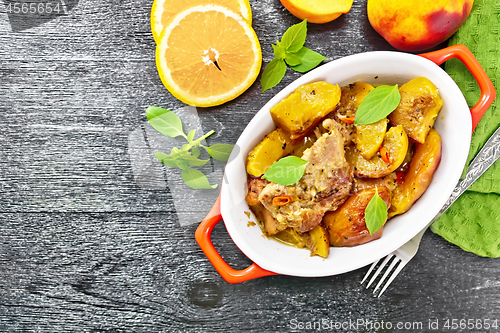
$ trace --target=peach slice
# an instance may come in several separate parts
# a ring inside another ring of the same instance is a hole
[[[405,159],[408,147],[408,138],[402,126],[397,126],[389,129],[384,138],[382,145],[385,149],[387,155],[382,157],[378,154],[368,160],[363,157],[358,149],[353,146],[347,146],[345,150],[347,162],[355,167],[354,174],[356,177],[377,178],[384,177],[397,169]]]
[[[372,124],[362,125],[355,125],[356,130],[355,131],[353,140],[356,146],[360,153],[364,158],[369,160],[374,156],[381,146],[383,142],[386,133],[388,120],[386,117]]]
[[[434,173],[440,162],[442,145],[440,136],[436,130],[431,129],[424,144],[416,144],[416,149],[408,170],[405,175],[403,183],[397,186],[393,193],[391,203],[391,207],[389,211],[389,217],[403,213],[409,210],[413,204],[417,201],[431,183]]]
[[[329,239],[328,234],[325,229],[320,225],[318,225],[310,231],[305,233],[301,233],[292,228],[288,228],[277,233],[271,236],[276,240],[290,246],[294,246],[298,248],[308,248],[311,252],[311,257],[316,255],[325,258],[327,258],[329,254]]]
[[[353,0],[281,0],[281,2],[286,9],[295,16],[301,19],[306,19],[312,23],[324,23],[332,21],[339,17],[342,14],[349,12],[353,4]]]
[[[420,143],[424,143],[429,131],[433,126],[436,119],[444,103],[438,92],[437,87],[428,79],[424,77],[418,77],[402,85],[399,89],[401,96],[401,101],[397,108],[388,116],[393,125],[402,125],[410,138]]]
[[[341,96],[341,88],[337,85],[333,85],[324,81],[319,81],[300,86],[288,96],[273,107],[270,111],[273,120],[277,127],[282,128],[285,132],[290,134],[291,139],[296,139],[304,135],[337,106]]]
[[[291,140],[289,135],[279,128],[268,134],[257,146],[255,146],[250,152],[247,157],[246,167],[247,173],[253,176],[258,177],[262,176],[270,166],[281,158],[289,154],[301,144],[301,142],[295,142]]]
[[[391,192],[386,186],[379,186],[360,191],[353,194],[338,210],[326,213],[323,219],[323,221],[329,234],[330,245],[335,247],[354,246],[366,243],[379,238],[382,236],[382,227],[372,235],[368,231],[365,220],[365,210],[367,205],[375,194],[377,189],[379,195],[384,201],[389,209],[391,202]]]
[[[330,246],[329,241],[329,237],[327,231],[320,225],[318,225],[309,232],[310,239],[308,247],[311,251],[311,256],[317,255],[324,258],[327,258],[329,254],[329,248]]]

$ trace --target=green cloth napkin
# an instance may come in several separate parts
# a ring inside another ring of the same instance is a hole
[[[465,250],[486,257],[500,257],[500,162],[493,164],[431,227],[432,231]],[[496,88],[500,78],[499,64],[500,60],[500,2],[496,0],[475,0],[470,16],[459,30],[450,40],[449,45],[462,44],[468,47],[478,60]],[[497,109],[497,99],[485,113],[473,134],[471,148],[465,168],[500,124],[500,113]],[[446,62],[445,69],[461,89],[469,105],[472,106],[479,100],[480,90],[472,75],[460,61],[454,59]]]

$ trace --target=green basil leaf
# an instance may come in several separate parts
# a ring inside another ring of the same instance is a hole
[[[285,50],[281,45],[278,41],[278,43],[277,45],[271,44],[271,45],[273,49],[275,58],[278,59],[284,59],[285,57]]]
[[[376,193],[372,198],[365,209],[365,222],[370,235],[372,235],[381,228],[387,219],[388,210],[386,204],[382,198],[378,195],[378,191],[376,188]]]
[[[170,157],[175,158],[176,158],[187,153],[189,153],[184,150],[180,150],[176,147],[171,148]]]
[[[176,162],[178,167],[182,169],[189,165],[190,166],[198,166],[206,164],[209,160],[210,159],[204,160],[198,159],[197,156],[193,156],[189,151],[185,150],[179,150],[175,147],[171,150],[170,159]]]
[[[183,131],[181,119],[174,113],[172,111],[157,107],[153,106],[149,106],[146,111],[147,118],[152,127],[162,134],[171,137],[183,136],[186,137]]]
[[[303,45],[304,45],[307,33],[307,20],[303,20],[302,22],[294,25],[287,29],[283,36],[281,40],[281,45],[287,53],[290,52],[296,52],[300,50]]]
[[[264,92],[269,89],[277,85],[283,78],[286,72],[287,68],[285,62],[281,59],[273,59],[265,68],[261,78],[261,82],[262,92]]]
[[[397,85],[391,86],[383,85],[377,87],[368,93],[360,105],[356,112],[354,124],[357,125],[365,125],[374,123],[388,116],[399,105],[401,98]]]
[[[306,47],[302,47],[299,51],[292,55],[287,55],[285,59],[292,69],[295,71],[302,73],[306,72],[318,66],[322,61],[327,60],[324,56]],[[300,64],[296,65],[291,65],[298,60],[300,60]]]
[[[192,155],[196,157],[199,157],[200,155],[200,151],[198,147],[194,147],[191,151]]]
[[[182,160],[187,154],[191,154],[188,151],[184,150],[181,149],[181,150],[176,147],[173,147],[170,152],[170,158],[172,158],[174,160]]]
[[[151,119],[161,115],[165,113],[171,112],[172,111],[159,107],[153,106],[149,106],[146,110],[147,119],[148,121]]]
[[[186,169],[187,167],[188,169],[188,163],[183,159],[177,159],[175,160],[178,168],[182,170]]]
[[[266,172],[262,177],[263,178],[278,184],[287,186],[288,185],[292,185],[298,182],[302,177],[305,171],[306,166],[309,162],[295,156],[289,156],[282,158],[273,164]]]
[[[284,59],[288,66],[297,66],[301,64],[302,55],[298,53],[301,51],[299,50],[298,52],[290,53],[288,53],[286,54]]]
[[[166,165],[170,167],[177,167],[177,163],[176,163],[175,159],[166,154],[160,152],[156,152],[158,153],[155,153],[155,157],[161,162]]]
[[[216,144],[211,146],[210,146],[208,151],[211,157],[219,161],[223,161],[223,162],[227,161],[232,150],[234,146],[230,144]]]
[[[209,160],[210,159],[204,160],[202,160],[190,154],[189,155],[183,156],[182,160],[186,162],[187,165],[192,166],[198,166],[205,165]]]
[[[195,135],[196,130],[194,129],[190,131],[187,136],[187,140],[190,144],[193,140]]]
[[[147,118],[151,125],[162,134],[172,137],[183,136],[189,143],[181,146],[181,149],[174,147],[170,150],[170,155],[159,152],[155,153],[155,157],[164,164],[170,167],[177,167],[182,170],[182,178],[187,185],[194,189],[213,189],[217,187],[217,184],[211,186],[205,174],[189,166],[198,166],[205,165],[210,159],[203,160],[198,158],[200,155],[200,149],[196,146],[200,145],[200,141],[214,133],[214,131],[209,132],[193,142],[196,130],[189,131],[187,137],[183,131],[183,127],[181,119],[174,113],[169,110],[153,106],[149,106],[146,111]],[[232,145],[221,144],[212,146],[214,158],[219,159],[227,158],[232,148]],[[207,150],[211,148],[202,146]],[[193,147],[190,153],[190,147]]]
[[[207,178],[203,173],[193,168],[187,167],[182,170],[181,176],[184,182],[190,187],[194,189],[214,189],[218,186],[217,184],[211,185],[210,184]]]

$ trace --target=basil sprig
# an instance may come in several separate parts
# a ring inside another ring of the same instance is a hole
[[[298,157],[294,156],[289,156],[282,158],[273,164],[265,173],[262,177],[263,178],[275,183],[286,186],[295,184],[301,179],[305,171],[308,162]]]
[[[182,179],[188,186],[194,189],[213,189],[217,187],[217,184],[211,185],[205,175],[199,170],[192,168],[192,166],[201,166],[207,163],[210,159],[199,159],[200,153],[199,147],[205,149],[212,158],[221,161],[227,161],[234,145],[226,144],[216,144],[208,147],[201,144],[204,139],[216,132],[212,130],[194,141],[195,130],[190,131],[187,135],[184,132],[181,120],[174,112],[155,106],[149,106],[146,111],[147,118],[152,127],[162,134],[169,137],[175,137],[182,136],[188,142],[180,148],[173,147],[169,155],[158,151],[154,156],[165,165],[171,167],[176,167],[182,170]]]
[[[364,98],[356,112],[354,123],[356,125],[365,125],[374,123],[388,116],[399,105],[401,98],[397,85],[391,86],[383,85],[377,87],[369,92],[365,98]]]
[[[375,188],[376,192],[370,201],[365,209],[365,222],[370,235],[372,235],[383,226],[387,218],[388,212],[386,204],[384,200],[379,196],[377,188]]]
[[[307,19],[302,22],[292,26],[283,34],[281,41],[277,41],[276,45],[272,44],[275,58],[267,65],[262,74],[261,81],[262,93],[277,85],[283,78],[287,69],[287,65],[293,70],[302,73],[309,71],[319,65],[323,61],[327,59],[324,56],[304,46],[307,33]]]

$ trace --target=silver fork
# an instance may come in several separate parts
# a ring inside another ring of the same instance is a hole
[[[385,258],[368,283],[366,288],[369,288],[382,271],[389,261],[393,258],[395,258],[388,267],[384,274],[376,286],[373,292],[375,294],[385,280],[397,264],[396,269],[389,278],[389,279],[385,284],[377,297],[380,297],[390,284],[409,261],[414,257],[418,250],[421,239],[427,228],[427,227],[409,241],[386,257]],[[362,281],[361,284],[365,281],[381,259],[372,264]]]
[[[445,204],[439,212],[425,228],[413,238],[402,246],[387,256],[383,261],[370,280],[366,288],[370,286],[380,274],[391,259],[394,258],[373,291],[374,295],[395,267],[395,269],[381,290],[377,297],[380,297],[390,284],[401,271],[408,262],[414,257],[418,250],[421,239],[427,228],[445,212],[467,188],[483,174],[500,156],[500,128],[498,128],[488,140],[471,163],[465,178],[459,182]],[[372,264],[361,283],[362,285],[365,281],[381,259]]]

